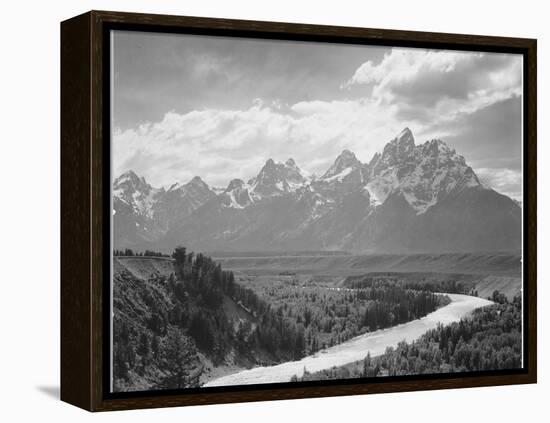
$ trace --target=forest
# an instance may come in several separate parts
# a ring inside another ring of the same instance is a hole
[[[387,274],[370,274],[368,275],[348,277],[345,282],[345,286],[354,289],[369,287],[382,282],[393,283],[397,283],[405,289],[419,290],[433,292],[440,292],[472,295],[477,296],[474,286],[475,284],[470,281],[464,280],[459,280],[452,278],[448,279],[440,276],[435,277],[433,276],[413,277],[401,275]]]
[[[388,348],[383,355],[376,357],[366,356],[363,361],[314,373],[305,372],[302,377],[294,377],[292,381],[302,381],[403,375],[448,373],[521,368],[522,350],[521,321],[521,299],[518,295],[510,302],[496,290],[491,297],[495,304],[491,306],[475,310],[471,316],[460,321],[446,326],[440,325],[435,329],[429,331],[413,343],[400,342],[395,348]]]
[[[356,288],[340,288],[318,285],[305,285],[296,279],[268,278],[262,281],[256,279],[246,285],[253,288],[256,293],[271,306],[278,316],[305,331],[305,355],[309,354],[321,349],[338,344],[364,333],[386,328],[420,318],[442,306],[450,302],[448,297],[421,290],[404,288],[396,281],[384,279],[378,280],[374,283]]]

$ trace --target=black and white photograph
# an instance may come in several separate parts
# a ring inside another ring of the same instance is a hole
[[[110,34],[111,186],[111,392],[134,392],[357,379],[361,380],[416,375],[465,375],[480,372],[522,369],[524,360],[523,247],[523,135],[523,56],[519,54],[202,35],[111,30]]]

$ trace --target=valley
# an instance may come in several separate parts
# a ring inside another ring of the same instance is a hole
[[[227,383],[266,383],[304,376],[303,369],[319,371],[359,360],[368,354],[374,357],[404,340],[413,341],[440,323],[447,324],[468,316],[472,310],[493,303],[485,299],[497,291],[511,302],[521,290],[521,263],[518,256],[503,253],[477,254],[357,255],[309,251],[304,253],[244,254],[219,253],[211,259],[207,256],[185,254],[185,271],[178,270],[175,258],[119,256],[114,258],[114,330],[121,342],[115,346],[115,389],[120,390],[161,389],[179,374],[181,386],[212,386]],[[178,373],[170,363],[168,348],[191,351]],[[169,347],[169,340],[178,331],[179,345]],[[198,265],[207,271],[198,279]]]

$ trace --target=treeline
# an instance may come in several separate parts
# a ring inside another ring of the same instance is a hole
[[[121,249],[114,249],[113,251],[113,255],[116,256],[129,256],[144,257],[142,256],[149,257],[171,257],[169,256],[171,255],[160,252],[150,250],[146,250],[142,252],[134,252],[131,248],[127,248],[123,250]]]
[[[469,282],[451,279],[430,279],[425,277],[417,280],[410,278],[399,278],[395,276],[386,275],[373,275],[371,276],[357,276],[349,277],[345,282],[345,286],[352,288],[364,288],[376,285],[378,283],[397,283],[405,289],[420,290],[432,292],[467,294],[477,296],[477,292],[472,290],[473,284]]]
[[[450,302],[448,297],[424,291],[405,289],[392,281],[379,281],[374,285],[357,289],[344,289],[316,286],[305,286],[297,282],[270,278],[264,281],[254,280],[250,285],[270,305],[276,316],[289,326],[296,327],[300,341],[303,333],[304,354],[310,354],[321,349],[341,343],[361,334],[389,327],[419,318]],[[265,336],[277,343],[284,343],[286,340],[273,336]],[[259,329],[265,329],[262,323]]]
[[[521,300],[518,295],[511,303],[500,297],[497,291],[496,296],[503,301],[494,305],[476,310],[471,317],[446,326],[440,325],[435,329],[429,331],[413,343],[400,342],[396,348],[388,348],[382,356],[371,358],[369,354],[363,361],[314,373],[306,373],[300,378],[294,377],[293,381],[336,379],[346,378],[463,372],[520,368],[522,356],[521,311]]]

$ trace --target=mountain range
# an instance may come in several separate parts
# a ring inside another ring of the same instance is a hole
[[[114,248],[154,249],[168,251],[180,244],[196,251],[256,251],[345,250],[355,252],[455,252],[521,250],[522,212],[518,203],[483,184],[463,157],[441,140],[435,139],[417,145],[411,131],[406,128],[367,163],[363,163],[350,150],[344,150],[322,176],[312,176],[301,170],[292,158],[283,163],[268,159],[256,176],[246,182],[240,179],[232,179],[226,188],[212,188],[198,176],[185,184],[176,183],[167,189],[152,187],[144,178],[129,170],[116,178],[113,185],[113,222]]]

